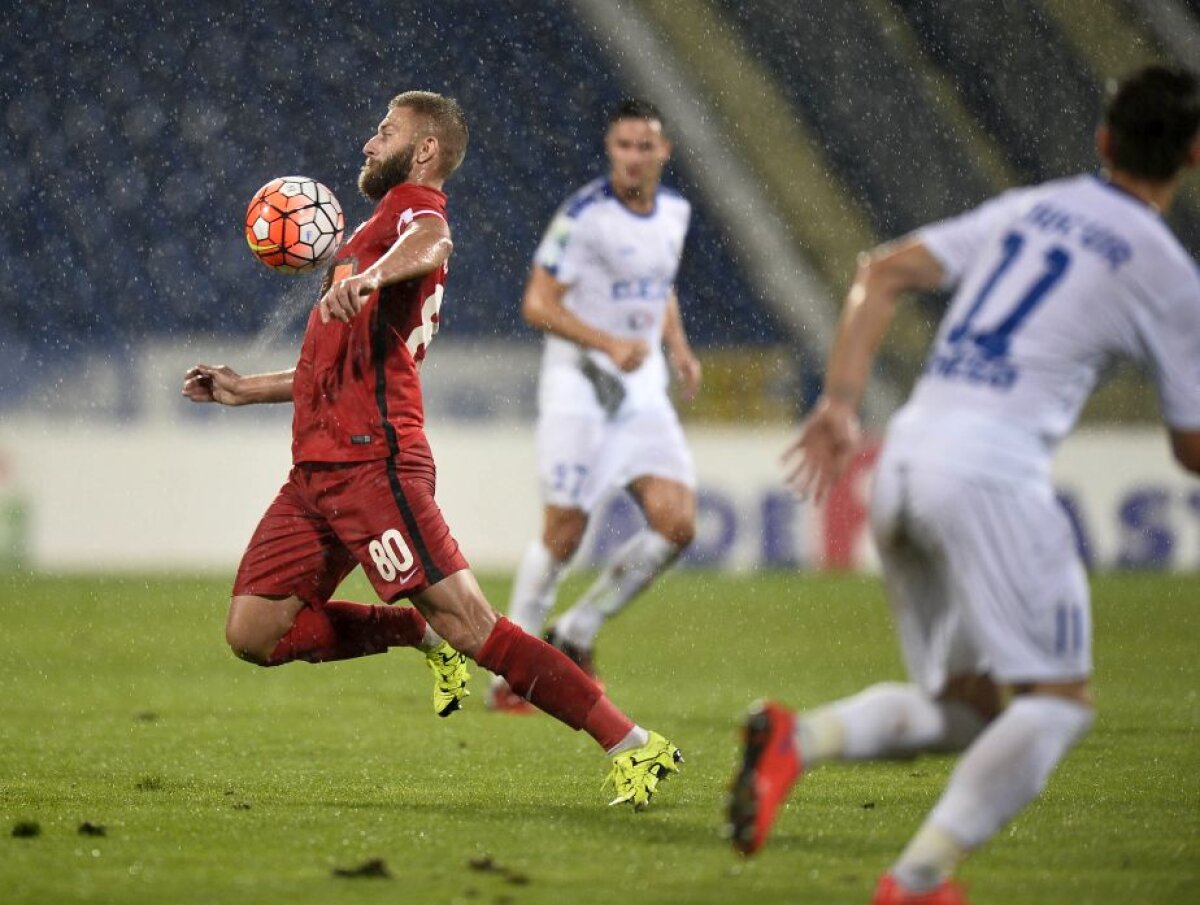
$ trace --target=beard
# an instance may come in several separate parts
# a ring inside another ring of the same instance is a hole
[[[358,185],[360,192],[371,201],[379,201],[393,188],[407,180],[411,171],[415,154],[416,142],[385,159],[368,158],[360,171]]]

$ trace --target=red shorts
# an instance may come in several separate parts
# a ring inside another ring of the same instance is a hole
[[[355,566],[360,563],[380,598],[388,603],[419,592],[468,566],[435,501],[435,467],[428,445],[424,441],[403,451],[398,457],[358,463],[301,463],[293,467],[284,486],[263,516],[243,556],[234,585],[233,595],[294,596],[311,604],[325,603]]]

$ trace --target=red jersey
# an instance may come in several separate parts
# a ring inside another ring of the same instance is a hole
[[[418,369],[437,326],[447,268],[445,264],[422,277],[387,286],[369,296],[361,311],[347,324],[334,320],[322,325],[317,305],[310,314],[294,379],[293,462],[362,462],[391,456],[423,433],[423,408]],[[414,219],[426,216],[445,218],[446,194],[433,188],[404,183],[389,190],[374,211],[336,255],[321,294],[335,281],[365,271],[390,249]]]

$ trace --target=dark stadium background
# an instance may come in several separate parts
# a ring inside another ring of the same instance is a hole
[[[548,216],[566,193],[604,169],[600,141],[606,109],[621,95],[679,91],[681,86],[639,84],[610,37],[600,34],[575,4],[546,0],[330,3],[271,0],[245,5],[167,0],[148,10],[140,3],[48,1],[8,7],[0,40],[0,93],[5,139],[0,148],[0,274],[5,300],[0,327],[0,411],[30,404],[90,355],[129,360],[141,342],[192,335],[254,336],[267,325],[282,293],[280,278],[254,262],[243,247],[240,218],[251,193],[272,176],[299,173],[323,180],[339,195],[352,227],[369,209],[353,187],[362,148],[393,94],[414,86],[457,96],[470,116],[473,142],[464,167],[449,186],[457,247],[444,323],[446,337],[537,341],[518,319],[518,297],[530,256]],[[816,3],[722,0],[701,4],[648,0],[635,6],[699,78],[683,87],[720,112],[717,124],[734,155],[754,163],[762,135],[745,129],[737,114],[762,104],[743,84],[704,82],[718,35],[685,31],[694,13],[717,16],[738,50],[730,71],[762,71],[795,122],[819,137],[828,180],[870,232],[844,237],[847,242],[887,238],[981,200],[997,188],[996,179],[1037,180],[1094,168],[1086,124],[1095,121],[1103,78],[1137,60],[1172,56],[1148,15],[1153,2],[1107,0],[1092,10],[1120,26],[1124,59],[1082,52],[1096,27],[1065,3],[994,0]],[[778,317],[728,225],[716,216],[693,176],[707,164],[683,144],[667,178],[692,198],[697,210],[680,282],[690,332],[720,370],[720,350],[732,348],[807,350],[809,360],[790,379],[798,407],[811,396],[820,356]],[[809,241],[812,218],[785,224],[790,238],[824,278],[832,306],[849,275]],[[897,381],[910,379],[939,300],[933,299],[909,342],[890,352]],[[1200,208],[1192,191],[1171,221],[1189,248],[1200,246]],[[779,148],[762,175],[768,185],[790,173],[789,148]],[[1194,24],[1197,4],[1190,0],[1173,5]],[[991,148],[990,165],[976,151]]]

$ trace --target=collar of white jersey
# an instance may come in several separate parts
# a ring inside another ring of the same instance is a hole
[[[1102,186],[1127,199],[1156,216],[1161,218],[1161,212],[1157,207],[1122,187],[1110,181],[1102,172],[1091,174],[1093,179]]]
[[[617,194],[610,178],[605,178],[602,188],[602,195],[613,200],[629,215],[642,219],[650,219],[658,213],[659,199],[663,189],[662,184],[656,185],[653,204],[650,210],[643,214],[630,208]]]

